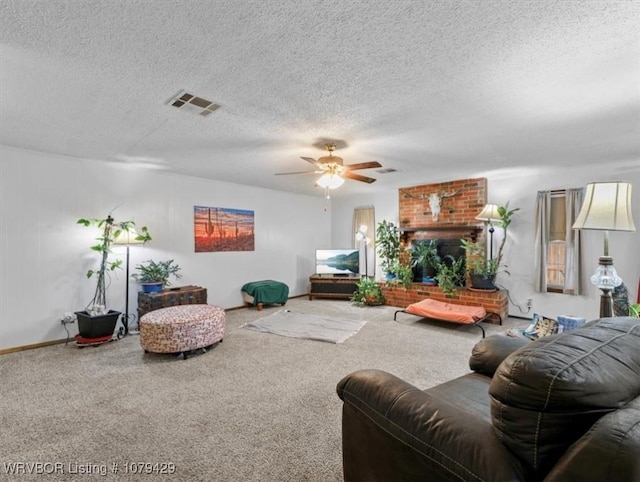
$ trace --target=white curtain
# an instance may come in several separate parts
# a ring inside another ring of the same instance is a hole
[[[534,290],[537,292],[546,292],[547,288],[547,256],[549,241],[550,213],[551,209],[551,191],[540,191],[537,193],[536,208],[536,226],[534,256]]]
[[[581,294],[580,231],[571,229],[581,207],[584,194],[584,188],[564,190],[565,204],[565,215],[564,238],[566,250],[563,293],[577,295]],[[551,224],[552,191],[539,191],[537,195],[536,208],[536,227],[534,257],[534,290],[538,292],[547,292],[547,255],[550,238]]]
[[[360,274],[366,274],[371,277],[375,276],[375,248],[374,244],[375,238],[375,211],[374,207],[361,207],[354,209],[352,230],[354,247],[360,250]],[[367,241],[360,241],[356,240],[355,235],[359,230],[361,226],[366,226],[366,235]]]
[[[569,294],[580,295],[582,291],[581,280],[581,237],[580,230],[575,230],[571,228],[577,217],[583,202],[584,192],[582,187],[577,189],[568,189],[565,196],[566,206],[566,231],[565,284],[563,292]]]

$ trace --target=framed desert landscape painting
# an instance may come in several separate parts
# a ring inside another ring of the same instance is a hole
[[[229,208],[194,206],[194,232],[195,252],[243,251],[254,251],[255,247],[254,234],[254,211]]]

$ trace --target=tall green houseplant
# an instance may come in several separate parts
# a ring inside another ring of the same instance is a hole
[[[392,269],[399,262],[401,247],[398,228],[394,223],[384,220],[377,225],[376,234],[376,251],[381,261],[381,266],[386,275],[393,274]]]
[[[131,232],[135,227],[135,222],[131,221],[126,221],[116,222],[110,214],[105,218],[100,220],[95,218],[89,219],[81,218],[76,222],[86,227],[95,227],[100,230],[100,234],[96,239],[97,243],[91,246],[91,251],[99,253],[99,263],[97,268],[88,270],[86,274],[87,278],[96,278],[96,285],[93,297],[85,309],[89,315],[93,316],[105,314],[107,311],[107,301],[106,292],[110,282],[110,273],[122,267],[123,260],[119,259],[110,261],[111,247],[116,238],[120,236],[122,232]],[[148,242],[152,239],[148,231],[147,227],[142,227],[135,239],[144,243]]]
[[[504,232],[496,257],[492,259],[487,256],[487,250],[485,242],[472,242],[465,240],[462,241],[462,246],[466,252],[466,256],[467,272],[469,273],[472,285],[476,288],[485,289],[496,289],[494,284],[497,273],[501,270],[508,274],[506,266],[502,264],[503,252],[507,237],[508,228],[512,221],[512,217],[520,208],[509,209],[508,201],[504,206],[498,206],[498,214],[500,218],[498,225],[503,228]]]

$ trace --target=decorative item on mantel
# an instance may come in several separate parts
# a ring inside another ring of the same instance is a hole
[[[433,192],[426,195],[422,194],[418,195],[413,195],[407,192],[403,193],[405,197],[410,198],[427,199],[431,211],[431,217],[433,221],[438,221],[440,213],[443,200],[456,195],[461,191],[457,190],[456,191],[442,192]]]
[[[102,339],[111,339],[114,333],[116,325],[122,313],[108,308],[106,297],[106,290],[110,280],[110,272],[120,269],[122,265],[122,260],[109,261],[111,246],[123,231],[128,232],[134,229],[136,223],[132,221],[116,222],[110,213],[105,219],[80,219],[76,222],[86,227],[94,226],[100,229],[100,236],[95,239],[99,242],[91,247],[92,251],[100,253],[101,260],[97,269],[91,269],[86,273],[87,278],[97,277],[96,288],[92,299],[84,310],[76,312],[79,331],[79,343],[89,340]],[[146,227],[142,227],[140,233],[135,236],[135,240],[145,243],[152,239]]]
[[[573,225],[573,229],[596,230],[604,230],[604,255],[599,258],[599,264],[596,272],[591,278],[591,282],[602,291],[600,309],[600,317],[613,317],[613,303],[611,291],[622,283],[622,279],[618,276],[613,264],[613,259],[609,255],[609,231],[636,231],[632,215],[631,204],[632,185],[627,182],[613,181],[615,182],[595,182],[587,184],[586,192],[583,204],[576,220]]]

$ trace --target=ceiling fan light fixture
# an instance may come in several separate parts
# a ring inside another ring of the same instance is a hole
[[[317,185],[318,185],[324,188],[330,189],[334,189],[340,187],[346,181],[341,176],[335,173],[324,173],[317,181]]]
[[[336,164],[342,166],[344,162],[342,158],[337,156],[330,155],[328,156],[323,156],[319,158],[318,157],[317,163],[322,164]]]

